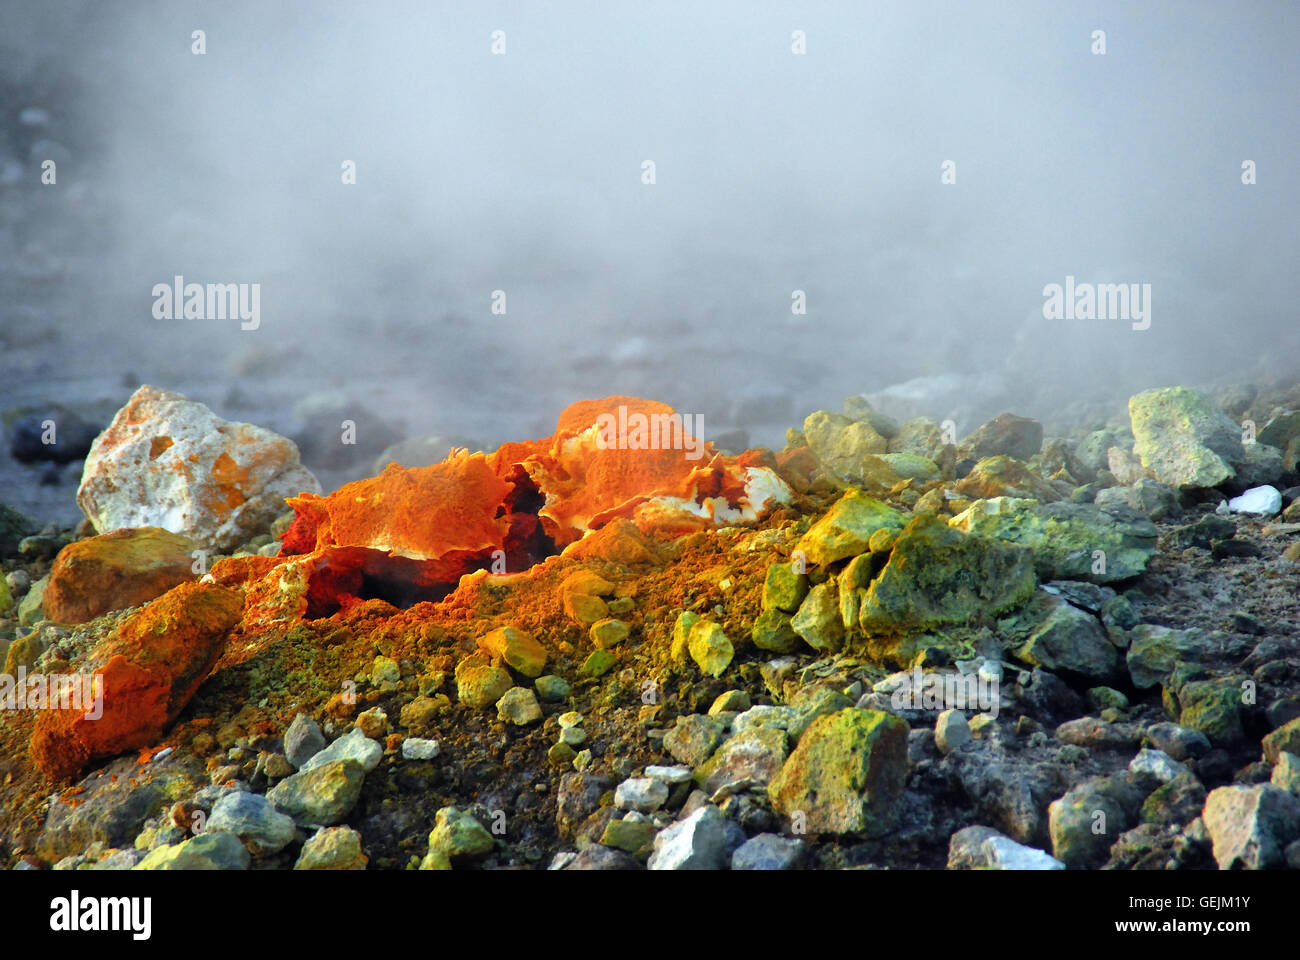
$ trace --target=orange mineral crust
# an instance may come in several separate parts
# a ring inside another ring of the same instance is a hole
[[[500,510],[513,486],[499,476],[484,454],[457,451],[440,463],[420,468],[404,468],[391,464],[377,477],[346,484],[327,498],[306,494],[288,501],[298,515],[285,539],[284,552],[310,552],[332,546],[362,547],[416,560],[434,560],[454,552],[477,552],[502,547],[510,525]]]
[[[689,431],[695,417],[682,417],[666,404],[633,397],[615,396],[573,404],[560,415],[554,435],[537,441],[506,443],[489,455],[458,450],[437,465],[407,469],[391,463],[379,476],[346,485],[327,498],[308,494],[288,500],[297,516],[283,539],[281,557],[310,554],[308,616],[326,615],[360,597],[367,583],[395,583],[389,598],[401,605],[433,586],[450,589],[461,575],[497,563],[494,573],[521,571],[617,518],[631,519],[644,533],[671,537],[705,527],[753,519],[792,494],[777,472],[775,458],[751,452],[739,458],[722,456]]]
[[[82,669],[99,677],[93,688],[102,696],[102,714],[94,717],[95,707],[84,702],[75,709],[45,710],[36,721],[30,745],[30,756],[46,775],[56,780],[75,776],[90,760],[144,747],[158,740],[184,707],[217,661],[229,632],[240,620],[244,604],[241,592],[211,584],[189,582],[177,586],[129,619],[92,651]]]

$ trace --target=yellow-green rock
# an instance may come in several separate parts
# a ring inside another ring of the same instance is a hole
[[[795,549],[811,564],[824,566],[846,558],[868,552],[871,535],[881,528],[900,530],[906,525],[903,515],[891,507],[855,489],[850,489],[809,530],[799,541]]]
[[[500,659],[523,676],[535,678],[542,674],[547,660],[547,653],[544,647],[528,634],[510,625],[492,631],[478,640],[479,646]]]
[[[712,621],[703,620],[696,623],[691,629],[688,640],[688,648],[691,657],[705,676],[720,677],[734,658],[734,647],[720,626]]]

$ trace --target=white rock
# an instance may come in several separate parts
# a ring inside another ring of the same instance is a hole
[[[285,498],[305,492],[320,493],[319,482],[301,463],[295,443],[263,427],[220,419],[207,407],[178,394],[145,385],[138,389],[95,441],[86,459],[77,498],[81,509],[100,533],[120,528],[155,526],[190,537],[204,549],[225,552],[262,532],[286,509]]]
[[[688,817],[660,831],[655,838],[652,853],[646,865],[651,870],[719,870],[724,865],[726,850],[725,820],[718,808],[712,805],[704,805]]]
[[[1046,870],[1065,870],[1065,864],[1041,850],[1021,844],[988,827],[974,826],[963,829],[951,836],[947,869]]]
[[[1189,772],[1187,767],[1160,750],[1148,749],[1142,749],[1129,764],[1129,770],[1135,774],[1148,773],[1154,776],[1163,783],[1168,783],[1182,773]]]
[[[366,737],[360,729],[354,727],[349,733],[339,738],[306,761],[300,768],[301,772],[309,771],[337,760],[352,759],[359,763],[367,773],[372,771],[378,766],[383,754],[383,747],[376,741]]]
[[[667,800],[669,793],[668,787],[662,780],[646,777],[626,780],[617,787],[615,793],[615,805],[621,810],[635,810],[648,813],[658,809]]]
[[[691,768],[684,766],[668,766],[650,765],[645,768],[645,775],[650,778],[658,780],[670,785],[688,782],[693,778]]]
[[[402,742],[402,755],[405,759],[418,761],[429,760],[437,757],[439,753],[438,741],[415,737],[409,737]]]
[[[1264,485],[1247,490],[1239,496],[1228,500],[1228,507],[1231,512],[1271,516],[1277,514],[1282,508],[1282,495],[1274,486]]]

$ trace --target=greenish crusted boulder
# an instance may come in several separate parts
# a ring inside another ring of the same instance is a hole
[[[250,868],[251,856],[237,837],[231,833],[220,831],[209,833],[204,833],[175,845],[165,845],[152,850],[131,869],[144,871],[157,870],[244,870]]]
[[[818,718],[807,730],[768,787],[768,796],[774,810],[812,834],[859,834],[879,837],[894,825],[908,770],[908,726],[905,721],[888,713],[851,707]]]
[[[765,611],[776,610],[792,613],[797,610],[808,590],[807,575],[796,571],[793,563],[780,562],[769,565],[765,578],[762,602],[762,606]]]
[[[556,675],[548,675],[537,678],[533,683],[538,696],[545,702],[561,702],[570,695],[571,687],[569,683],[561,677]]]
[[[1123,450],[1132,450],[1134,440],[1130,428],[1125,427],[1107,427],[1094,431],[1081,440],[1076,450],[1077,455],[1093,470],[1108,469],[1108,450],[1115,446]]]
[[[19,542],[25,537],[37,532],[36,524],[20,512],[4,504],[0,504],[0,558],[17,555]]]
[[[1203,808],[1207,796],[1205,788],[1191,772],[1183,772],[1154,790],[1143,803],[1140,813],[1140,820],[1163,825],[1175,824],[1181,827],[1196,818]]]
[[[1038,504],[1031,500],[999,497],[975,503],[950,521],[953,528],[1026,546],[1033,550],[1035,568],[1040,579],[1072,579],[1103,583],[1129,579],[1143,573],[1157,546],[1157,530],[1149,518],[1123,506],[1103,510],[1091,504],[1065,502]]]
[[[868,589],[860,607],[859,624],[866,633],[893,633],[956,623],[965,623],[1000,614],[1029,600],[1036,586],[1031,552],[1022,547],[981,536],[962,533],[929,513],[915,516],[898,536],[884,568]]]
[[[721,720],[701,713],[678,717],[675,726],[664,735],[663,742],[665,750],[676,760],[693,768],[701,764],[711,756],[722,740],[725,727]]]
[[[1263,754],[1270,763],[1276,763],[1283,752],[1300,755],[1300,717],[1297,717],[1274,730],[1265,736],[1262,741]]]
[[[1241,427],[1208,398],[1185,387],[1172,387],[1143,392],[1130,398],[1128,406],[1134,441],[1134,451],[1144,467],[1160,481],[1174,487],[1213,487],[1235,476],[1237,466],[1244,462]]]
[[[860,609],[873,576],[882,563],[881,558],[868,554],[863,554],[851,559],[837,578],[837,593],[839,612],[846,636],[850,637],[857,632]]]
[[[1134,685],[1140,689],[1149,689],[1165,683],[1176,666],[1181,662],[1200,659],[1208,643],[1197,630],[1179,630],[1159,625],[1139,624],[1130,631],[1127,655],[1127,666]]]
[[[452,805],[438,810],[435,816],[435,826],[428,837],[428,849],[440,851],[452,862],[477,860],[485,856],[495,848],[495,840],[479,821],[470,814]]]
[[[809,447],[823,465],[843,480],[850,482],[861,478],[865,457],[888,452],[888,440],[874,429],[870,423],[823,410],[809,415],[804,422],[803,432]]]
[[[1075,786],[1063,796],[1049,805],[1049,831],[1053,856],[1072,867],[1098,868],[1107,861],[1111,847],[1123,832],[1134,826],[1143,798],[1142,792],[1120,775],[1108,777],[1096,777]]]
[[[613,618],[604,618],[590,626],[589,635],[596,647],[602,649],[608,649],[617,645],[630,635],[630,627],[626,622]]]
[[[1286,450],[1290,443],[1300,436],[1300,411],[1293,410],[1285,412],[1274,417],[1259,431],[1256,438],[1258,443],[1268,445],[1281,451]]]
[[[12,641],[9,645],[3,662],[3,672],[11,677],[15,676],[20,668],[30,670],[36,661],[45,650],[44,642],[33,632]]]
[[[793,696],[788,708],[793,711],[793,715],[786,715],[786,730],[792,742],[797,742],[811,725],[819,718],[853,706],[854,701],[838,690],[824,684],[803,685]]]
[[[868,545],[872,534],[881,529],[901,530],[905,525],[905,517],[895,509],[857,490],[848,490],[808,531],[800,540],[795,548],[809,564],[824,566],[849,557],[868,552]]]
[[[266,796],[279,811],[289,816],[300,826],[318,825],[325,826],[336,824],[345,818],[359,799],[365,775],[365,768],[355,759],[346,758],[332,761],[287,777],[267,792]]]
[[[0,617],[9,617],[14,611],[14,602],[7,582],[5,576],[0,576]]]
[[[1094,681],[1110,679],[1119,669],[1119,656],[1114,646],[1108,639],[1097,618],[1054,596],[1047,595],[1042,599],[1048,612],[1017,652],[1017,656],[1026,663],[1057,673],[1066,673]]]
[[[507,670],[492,663],[486,655],[472,654],[458,662],[454,673],[459,701],[473,708],[484,708],[495,704],[513,685],[513,680]]]
[[[293,870],[364,870],[369,862],[362,849],[360,834],[349,827],[330,827],[319,830],[305,842]]]
[[[814,650],[833,653],[842,647],[845,639],[844,625],[841,618],[836,581],[831,580],[812,588],[791,621],[791,628]]]
[[[599,840],[600,844],[635,854],[639,851],[647,854],[657,832],[655,825],[647,820],[616,819],[608,822]]]
[[[1182,726],[1202,732],[1212,743],[1222,746],[1231,746],[1245,739],[1241,713],[1243,690],[1241,683],[1230,678],[1187,682],[1171,692],[1179,707],[1178,723]]]
[[[800,639],[793,629],[791,616],[778,610],[764,610],[756,620],[751,632],[751,639],[755,646],[762,650],[778,653],[791,653],[798,647]]]
[[[910,453],[901,452],[880,455],[878,459],[884,463],[897,477],[917,480],[921,482],[926,482],[939,478],[941,471],[937,464],[930,458]]]
[[[598,649],[592,652],[579,668],[580,675],[589,678],[597,678],[609,672],[618,662],[617,656],[610,651]]]

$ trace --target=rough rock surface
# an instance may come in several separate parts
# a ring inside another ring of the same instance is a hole
[[[294,442],[253,424],[225,421],[208,408],[179,394],[145,385],[139,388],[96,440],[87,458],[76,500],[100,533],[123,528],[154,526],[189,537],[205,550],[226,551],[264,531],[285,509],[285,499],[305,492],[320,493],[318,481],[301,463]]]
[[[176,585],[194,578],[192,551],[196,545],[188,538],[154,526],[134,529],[123,529],[72,543],[61,550],[52,567],[42,602],[46,618],[64,624],[83,623],[109,611],[136,606],[162,595]]]

